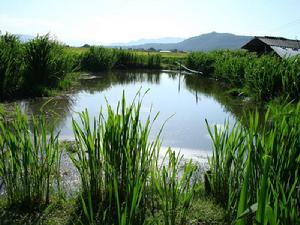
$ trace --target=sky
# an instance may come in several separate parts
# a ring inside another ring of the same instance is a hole
[[[8,33],[33,35],[49,33],[60,41],[67,43],[107,44],[118,42],[127,42],[144,38],[179,37],[186,38],[214,31],[245,35],[280,36],[295,39],[300,39],[300,0],[0,0],[0,29],[2,33]]]

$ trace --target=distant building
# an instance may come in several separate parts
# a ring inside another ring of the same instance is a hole
[[[163,53],[170,53],[172,51],[166,50],[161,50],[158,52]]]
[[[245,44],[242,48],[252,52],[255,52],[260,55],[263,54],[270,53],[274,53],[283,58],[286,57],[290,57],[298,55],[300,55],[300,41],[296,40],[294,40],[278,37],[270,37],[267,36],[263,37],[255,37]]]

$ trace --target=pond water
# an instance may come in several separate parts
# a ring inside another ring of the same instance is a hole
[[[133,99],[139,90],[142,94],[148,90],[143,100],[141,111],[141,120],[145,121],[152,109],[150,116],[153,118],[159,111],[159,116],[153,125],[150,135],[150,141],[154,139],[164,123],[165,125],[161,135],[162,141],[161,158],[168,147],[181,152],[186,160],[192,159],[195,162],[199,163],[200,172],[207,167],[207,162],[208,158],[212,153],[212,142],[208,132],[205,120],[206,118],[211,128],[215,125],[221,129],[227,119],[232,126],[243,112],[251,107],[251,103],[228,95],[225,86],[219,82],[212,79],[202,78],[196,75],[186,75],[161,71],[157,72],[137,71],[114,71],[114,72],[94,74],[82,74],[79,84],[75,86],[72,90],[59,96],[48,98],[43,98],[29,99],[8,103],[3,106],[9,111],[15,111],[15,104],[18,104],[24,113],[37,115],[40,113],[41,107],[46,113],[48,122],[54,126],[56,132],[60,132],[60,140],[74,140],[72,129],[72,118],[79,121],[78,113],[86,109],[88,110],[90,117],[98,117],[101,106],[105,117],[106,105],[106,99],[111,106],[115,109],[122,96],[123,91],[125,92],[126,100],[129,104]],[[72,163],[67,153],[63,150],[61,161],[61,173],[62,185],[68,195],[75,193],[79,190],[80,184],[80,178],[78,172]],[[0,196],[5,192],[0,186]]]
[[[217,81],[205,78],[201,78],[197,75],[185,75],[160,71],[158,72],[136,71],[117,71],[113,72],[96,74],[83,74],[79,84],[71,91],[67,94],[49,99],[45,98],[17,101],[23,111],[29,113],[38,114],[41,107],[48,113],[48,119],[55,127],[56,131],[60,131],[60,138],[69,140],[73,139],[72,127],[71,123],[72,119],[79,120],[78,113],[87,108],[91,117],[98,116],[101,106],[105,113],[106,107],[106,98],[109,104],[116,108],[124,90],[127,102],[131,102],[139,89],[143,93],[149,89],[143,100],[141,117],[144,121],[152,107],[152,118],[159,111],[159,115],[153,126],[150,139],[153,140],[163,124],[167,120],[162,133],[162,144],[163,148],[169,147],[182,152],[187,158],[196,158],[206,160],[211,153],[212,147],[212,143],[207,130],[205,118],[211,126],[215,125],[222,127],[225,120],[229,120],[230,124],[233,124],[241,113],[246,105],[239,99],[235,99],[225,94],[224,86],[220,85]]]

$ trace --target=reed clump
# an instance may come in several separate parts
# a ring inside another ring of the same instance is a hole
[[[26,43],[22,43],[16,36],[7,33],[0,36],[0,100],[4,100],[14,98],[21,96],[29,96],[27,97],[49,95],[51,90],[62,89],[69,87],[74,79],[74,72],[81,70],[95,72],[105,71],[113,69],[161,69],[161,54],[138,54],[132,51],[119,49],[111,49],[98,46],[92,46],[83,52],[71,51],[67,51],[65,46],[57,41],[50,38],[49,34],[42,36],[38,36]]]
[[[101,47],[92,46],[89,49],[86,53],[83,53],[81,60],[81,65],[82,69],[89,71],[95,72],[108,70],[112,68],[114,65],[115,61],[115,57],[112,50]]]
[[[191,178],[195,170],[195,166],[191,162],[183,166],[183,174],[181,178],[177,177],[181,160],[181,156],[169,151],[167,156],[169,161],[163,168],[162,173],[159,166],[160,133],[155,140],[150,143],[148,139],[151,127],[157,116],[151,119],[149,115],[144,124],[140,120],[141,101],[127,105],[124,94],[115,111],[109,104],[107,108],[107,114],[100,113],[98,118],[90,121],[87,110],[80,114],[81,123],[73,122],[73,126],[76,142],[76,152],[69,155],[80,174],[82,185],[81,201],[86,223],[93,224],[97,223],[108,224],[143,224],[153,218],[157,219],[154,215],[162,211],[164,219],[160,222],[167,225],[176,224],[180,220],[182,225],[186,218],[186,212],[189,208],[193,199],[195,187],[191,182]]]
[[[10,98],[15,95],[19,94],[22,85],[23,73],[25,66],[23,58],[24,52],[24,47],[16,37],[16,36],[8,34],[0,36],[0,100]]]
[[[1,100],[18,97],[19,96],[38,96],[47,94],[48,90],[57,88],[67,78],[70,78],[66,75],[79,69],[78,60],[74,55],[65,53],[63,45],[52,39],[48,35],[42,36],[38,36],[27,43],[21,43],[19,39],[16,36],[9,34],[0,36],[0,85],[1,89],[0,96]]]
[[[67,73],[72,71],[72,62],[68,56],[64,54],[63,46],[57,42],[49,38],[49,34],[44,36],[38,36],[31,41],[25,44],[25,56],[24,54],[26,68],[25,66],[24,85],[25,89],[29,91],[33,95],[42,93],[45,87],[49,88],[53,88],[57,87],[60,81],[64,79]]]
[[[23,206],[29,209],[42,204],[49,204],[51,195],[55,192],[59,192],[60,188],[60,178],[59,174],[60,162],[60,152],[58,146],[58,134],[54,133],[53,129],[46,124],[45,117],[36,118],[32,116],[30,123],[26,115],[22,114],[17,108],[14,120],[7,120],[3,109],[0,114],[0,173],[1,181],[4,185],[6,199],[9,206]]]
[[[187,216],[195,195],[197,182],[193,181],[193,176],[197,168],[191,161],[183,163],[183,157],[180,153],[176,153],[170,149],[169,148],[160,166],[156,164],[156,168],[152,170],[152,179],[154,186],[155,191],[157,194],[159,199],[158,203],[159,207],[162,212],[163,216],[163,221],[155,220],[158,224],[162,223],[166,225],[186,224],[188,220]]]
[[[132,51],[119,49],[110,49],[99,46],[91,46],[88,51],[82,54],[81,59],[81,65],[83,70],[95,72],[104,71],[114,69],[161,69],[161,55],[157,54],[140,55]]]
[[[299,118],[300,108],[300,102],[296,107],[289,104],[279,108],[274,106],[270,107],[264,118],[261,118],[258,113],[251,114],[247,114],[245,127],[238,123],[231,130],[226,122],[225,128],[221,130],[216,127],[212,130],[208,127],[214,146],[213,155],[209,161],[210,167],[210,173],[209,178],[212,194],[216,200],[224,205],[227,209],[229,219],[239,224],[299,224],[300,220],[299,199],[300,199],[299,192],[300,153],[299,149],[300,122]]]
[[[187,63],[190,68],[202,71],[207,75],[223,81],[231,87],[239,90],[239,92],[247,95],[258,101],[263,102],[278,98],[280,99],[299,100],[300,74],[300,70],[299,57],[285,58],[282,59],[275,55],[266,55],[258,56],[253,53],[240,50],[236,51],[222,50],[206,53],[202,52],[192,53],[188,54]]]

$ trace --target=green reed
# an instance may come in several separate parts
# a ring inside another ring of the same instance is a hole
[[[0,36],[0,84],[1,90],[0,95],[0,99],[15,98],[19,96],[37,96],[47,94],[47,90],[50,89],[66,86],[66,82],[69,78],[68,74],[79,69],[79,57],[73,54],[67,54],[64,50],[64,46],[52,39],[48,35],[42,36],[38,36],[27,43],[21,43],[16,36],[8,34]]]
[[[124,94],[115,111],[114,111],[110,105],[107,106],[107,115],[100,113],[98,118],[93,120],[91,125],[87,111],[80,114],[81,122],[80,124],[73,120],[73,128],[76,141],[76,151],[75,155],[69,154],[80,174],[82,185],[82,198],[85,214],[89,223],[95,223],[97,218],[107,223],[122,224],[142,224],[145,219],[145,212],[146,208],[141,206],[146,203],[144,191],[147,184],[152,166],[154,156],[158,150],[159,144],[159,138],[149,144],[148,139],[152,122],[149,117],[143,125],[140,119],[141,101],[127,105]]]
[[[285,58],[281,58],[275,55],[267,55],[257,56],[254,54],[242,50],[236,51],[221,50],[207,53],[199,52],[188,54],[187,62],[188,66],[194,69],[202,71],[206,76],[210,76],[221,80],[226,83],[232,88],[238,88],[240,92],[252,97],[258,101],[269,101],[276,98],[295,100],[299,100],[299,95],[300,81],[299,83],[300,70],[299,57]]]
[[[96,46],[92,46],[88,51],[81,56],[81,66],[83,70],[91,71],[93,72],[106,71],[112,69],[161,69],[161,55],[157,54],[140,55],[135,52],[127,50],[117,49],[112,49],[101,47]]]
[[[30,208],[35,206],[35,204],[48,204],[50,200],[50,195],[55,191],[60,191],[59,169],[60,165],[60,152],[58,146],[58,134],[54,134],[53,129],[47,126],[44,115],[38,118],[32,116],[30,123],[26,115],[22,114],[17,107],[15,118],[12,120],[5,119],[5,112],[2,111],[0,115],[0,177],[4,184],[5,191],[5,195],[8,205],[23,205]]]
[[[118,69],[134,69],[143,68],[144,66],[145,57],[144,56],[140,56],[135,53],[131,51],[115,49],[114,52],[114,53],[116,57],[116,61],[114,67]]]
[[[22,57],[24,53],[24,49],[19,40],[15,36],[8,34],[4,34],[6,35],[0,36],[0,100],[13,97],[15,95],[20,91],[24,67],[24,63]]]
[[[219,130],[215,127],[213,132],[209,129],[214,145],[213,155],[209,161],[211,173],[209,177],[212,193],[218,202],[224,202],[231,220],[236,220],[237,224],[298,224],[300,216],[299,205],[299,177],[300,143],[299,139],[300,131],[300,122],[299,118],[300,108],[300,103],[295,106],[288,104],[284,106],[270,107],[264,118],[261,118],[258,113],[246,115],[246,127],[239,123],[230,129],[228,123],[223,130]]]
[[[81,60],[81,66],[83,70],[91,71],[94,72],[103,71],[111,69],[114,65],[116,60],[112,50],[103,47],[91,46],[87,52],[83,53]]]
[[[163,224],[167,225],[186,224],[187,220],[187,214],[192,204],[195,192],[196,183],[192,181],[193,175],[197,168],[191,161],[183,163],[183,157],[180,153],[176,153],[170,149],[168,149],[163,161],[152,170],[152,178],[155,188],[157,194],[159,198],[159,204],[163,214]]]
[[[49,38],[49,34],[44,36],[37,36],[36,38],[25,44],[25,54],[24,56],[26,68],[25,71],[25,76],[24,85],[26,89],[34,94],[37,93],[42,93],[44,88],[46,87],[48,88],[57,87],[60,81],[63,80],[67,73],[72,71],[72,61],[64,53],[63,47],[57,42]]]
[[[196,52],[192,52],[194,53],[189,53],[187,59],[187,67],[200,71],[207,75],[214,73],[214,56],[212,53]]]

